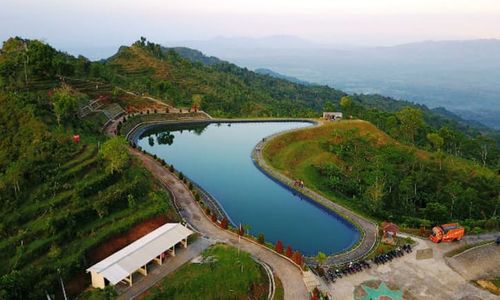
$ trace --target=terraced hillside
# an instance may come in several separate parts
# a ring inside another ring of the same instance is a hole
[[[170,204],[169,196],[151,181],[147,172],[134,165],[127,168],[124,172],[111,174],[102,171],[103,165],[99,158],[96,143],[85,143],[72,146],[69,160],[53,168],[44,168],[45,172],[49,172],[47,180],[39,185],[32,186],[30,195],[20,203],[15,211],[1,211],[3,237],[0,243],[0,274],[7,274],[13,270],[17,270],[16,276],[23,277],[24,281],[16,283],[20,289],[29,289],[21,282],[37,282],[36,289],[50,289],[60,269],[62,277],[69,281],[92,263],[88,256],[89,251],[110,238],[129,229],[132,225],[166,212],[170,221],[177,218]],[[85,277],[83,284],[89,279]],[[78,287],[73,292],[78,292]]]

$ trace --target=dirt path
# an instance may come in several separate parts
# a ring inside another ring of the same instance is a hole
[[[152,158],[134,149],[130,149],[131,153],[140,160],[147,169],[157,178],[162,182],[167,189],[171,191],[179,208],[181,214],[186,221],[193,227],[202,234],[215,240],[231,245],[249,253],[258,259],[269,265],[281,280],[285,291],[285,299],[308,299],[309,295],[303,281],[302,274],[297,267],[285,259],[270,251],[258,245],[243,239],[240,240],[235,236],[213,224],[210,220],[207,219],[201,209],[193,198],[187,187],[183,184],[165,168]]]

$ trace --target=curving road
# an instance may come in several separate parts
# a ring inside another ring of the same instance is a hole
[[[179,179],[162,166],[155,160],[149,156],[141,152],[131,148],[130,152],[141,161],[144,167],[150,171],[152,175],[158,179],[171,193],[182,217],[196,230],[200,233],[210,238],[239,248],[244,251],[248,252],[253,256],[270,266],[282,282],[286,299],[309,299],[309,294],[303,280],[302,273],[297,267],[287,260],[262,246],[243,239],[239,240],[236,236],[220,228],[212,223],[205,215],[200,207],[196,202],[189,190]]]

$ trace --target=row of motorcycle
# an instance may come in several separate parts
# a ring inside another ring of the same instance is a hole
[[[314,266],[310,268],[312,272],[318,276],[323,278],[327,282],[335,282],[337,279],[351,275],[362,271],[371,268],[370,262],[366,260],[362,260],[355,262],[350,262],[346,264],[339,268],[332,266],[325,268],[318,265]],[[372,259],[372,263],[379,265],[389,262],[398,257],[401,257],[408,253],[410,253],[413,251],[410,244],[406,244],[401,247],[395,249],[378,255]]]

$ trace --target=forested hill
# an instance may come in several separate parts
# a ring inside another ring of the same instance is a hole
[[[339,109],[340,98],[347,93],[325,86],[305,84],[282,76],[275,76],[269,72],[254,72],[214,57],[207,56],[197,50],[182,47],[166,48],[143,39],[128,47],[121,47],[117,53],[106,61],[107,65],[114,66],[118,74],[128,76],[128,82],[133,82],[136,88],[168,100],[173,104],[189,105],[193,94],[199,94],[203,96],[202,108],[215,116],[294,116],[315,115],[326,107],[330,109]],[[378,95],[352,95],[353,100],[368,109],[395,112],[407,106],[417,107],[423,111],[426,119],[431,124],[437,126],[447,125],[471,133],[479,131],[500,135],[480,124],[464,120],[444,109],[432,110],[425,106]],[[172,74],[157,74],[156,79],[150,78],[159,68],[168,68],[172,70]]]
[[[479,164],[498,172],[500,149],[495,141],[479,131],[437,114],[425,108],[379,96],[349,96],[341,91],[324,86],[307,86],[256,73],[227,62],[208,64],[198,57],[196,62],[183,58],[176,50],[168,50],[142,39],[130,46],[120,48],[117,54],[107,60],[92,62],[84,57],[73,57],[37,40],[11,38],[3,43],[0,53],[0,220],[0,299],[40,299],[59,290],[59,277],[63,279],[69,290],[76,292],[89,283],[69,281],[80,273],[97,260],[90,251],[113,236],[126,231],[134,225],[161,213],[173,222],[177,218],[168,196],[144,169],[129,159],[127,143],[123,137],[107,138],[101,133],[102,125],[108,120],[99,109],[84,115],[81,111],[96,99],[103,102],[103,110],[118,104],[130,111],[155,108],[158,102],[141,96],[146,95],[187,110],[195,104],[214,116],[237,117],[319,117],[321,110],[340,110],[347,116],[367,120],[400,142],[435,150],[437,160],[445,153],[472,161],[472,173],[480,171]],[[81,135],[79,143],[72,139],[74,134]]]

